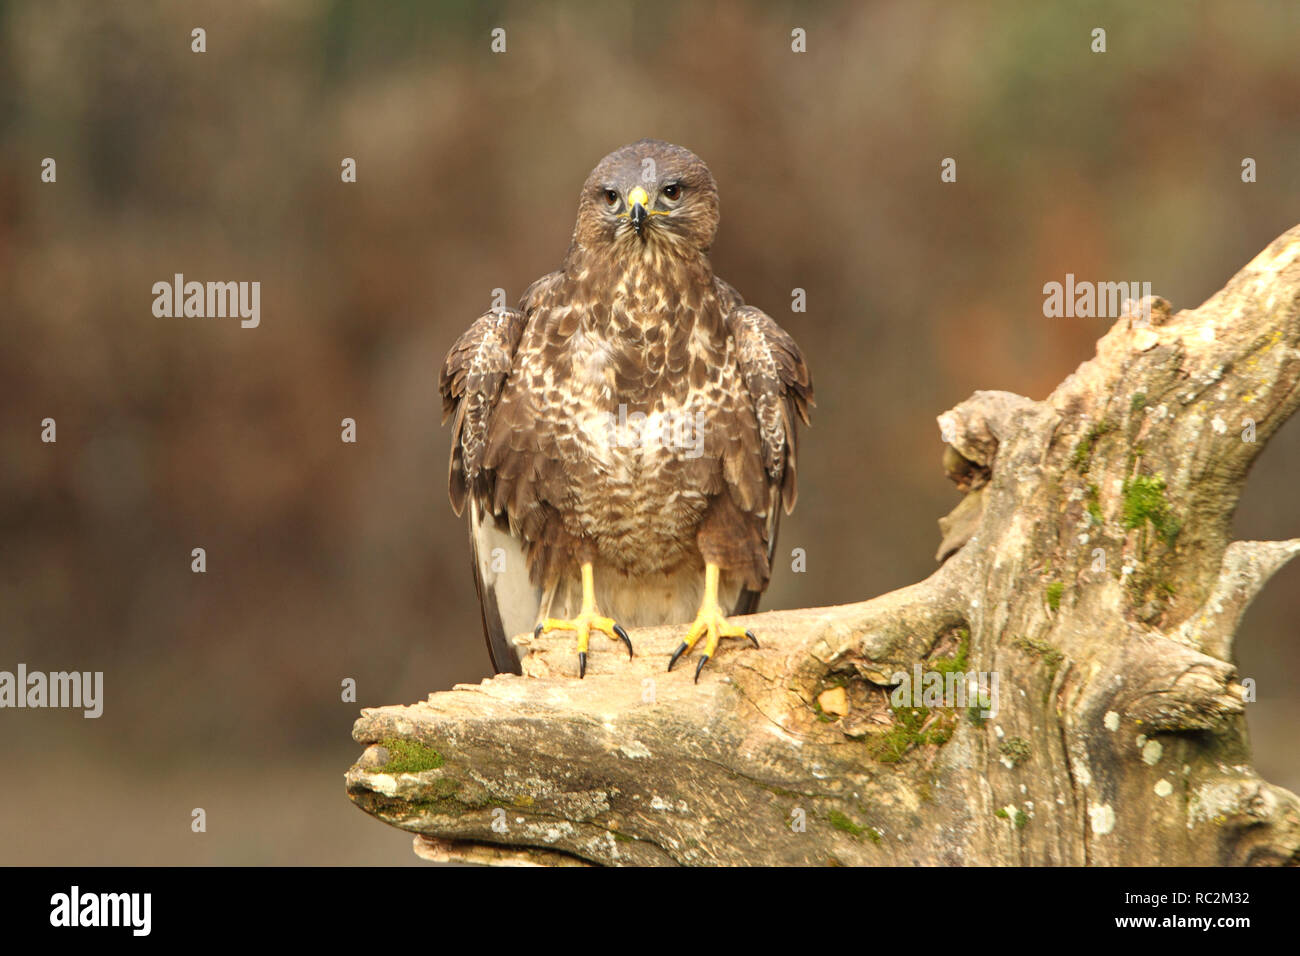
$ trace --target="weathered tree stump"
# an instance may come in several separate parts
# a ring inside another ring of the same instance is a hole
[[[694,685],[689,669],[664,673],[680,627],[634,632],[635,661],[613,651],[592,656],[586,680],[575,679],[571,642],[526,639],[525,673],[432,694],[426,702],[365,710],[352,735],[368,749],[346,776],[350,799],[369,813],[416,834],[416,852],[430,859],[553,864],[1300,864],[1300,799],[1260,779],[1251,767],[1242,693],[1232,661],[1234,632],[1248,603],[1273,573],[1300,550],[1300,542],[1229,541],[1231,517],[1253,459],[1300,402],[1300,226],[1276,240],[1201,307],[1174,314],[1157,298],[1117,321],[1085,363],[1041,403],[1003,392],[981,392],[939,418],[947,470],[967,497],[942,524],[941,568],[922,582],[859,604],[754,615],[764,648],[725,651]],[[985,673],[984,695],[899,701],[918,669],[954,693]]]

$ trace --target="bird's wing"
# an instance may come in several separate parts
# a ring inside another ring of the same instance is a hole
[[[526,308],[493,311],[482,316],[455,342],[444,362],[438,386],[443,400],[443,423],[452,420],[452,446],[449,469],[449,495],[455,512],[462,515],[467,497],[470,501],[469,527],[473,575],[480,602],[485,636],[495,670],[520,673],[519,660],[510,638],[533,627],[542,593],[529,582],[522,542],[511,534],[507,516],[493,514],[487,504],[492,499],[494,476],[485,465],[489,450],[490,424],[503,388],[513,368],[521,335],[529,319]]]
[[[767,501],[766,534],[769,567],[774,554],[781,510],[791,513],[797,498],[797,418],[810,425],[809,408],[815,406],[811,377],[800,349],[791,336],[761,310],[744,304],[736,290],[721,280],[716,280],[724,306],[728,330],[735,344],[740,370],[750,397],[758,426],[766,485],[765,494],[740,497]],[[757,607],[759,592],[743,588],[734,613],[752,613]]]
[[[525,312],[515,309],[504,309],[483,314],[453,345],[444,362],[439,381],[443,407],[442,423],[452,420],[452,449],[449,470],[449,493],[456,515],[462,515],[467,494],[482,490],[488,479],[482,468],[486,455],[489,426],[494,408],[513,365],[515,353],[526,321]]]

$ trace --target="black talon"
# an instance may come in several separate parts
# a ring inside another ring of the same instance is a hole
[[[701,658],[697,666],[695,674],[695,683],[697,683],[701,672],[704,666],[711,658],[707,655],[701,656]]]
[[[672,655],[667,670],[671,671],[682,654],[687,650],[688,646],[686,642],[682,642]]]
[[[536,627],[533,633],[534,639],[538,638],[542,635],[543,631],[543,624],[539,623]]]
[[[579,652],[580,678],[581,679],[585,677],[585,673],[587,660],[587,656],[586,652]]]
[[[759,643],[757,639],[752,630],[747,629],[745,632],[745,635],[753,645],[755,648],[759,648]]]
[[[614,623],[613,630],[618,637],[626,645],[629,652],[629,660],[633,659],[633,648],[629,637],[625,629],[620,624]]]

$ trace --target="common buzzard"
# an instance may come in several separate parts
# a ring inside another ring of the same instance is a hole
[[[580,677],[585,674],[590,631],[601,631],[633,648],[624,627],[692,622],[667,667],[705,638],[695,680],[723,637],[755,637],[726,616],[752,613],[768,583],[781,507],[789,514],[796,501],[796,416],[807,423],[814,392],[799,346],[766,313],[745,304],[737,291],[713,274],[708,255],[720,221],[717,187],[707,165],[685,148],[648,139],[618,149],[598,163],[582,188],[571,245],[560,269],[533,282],[515,309],[498,309],[482,315],[452,346],[439,377],[445,421],[454,421],[449,480],[451,504],[460,515],[467,501],[474,573],[491,658],[497,671],[521,671],[512,636],[526,632],[576,631]]]

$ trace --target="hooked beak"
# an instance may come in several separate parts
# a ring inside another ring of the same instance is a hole
[[[638,236],[642,236],[644,225],[649,215],[647,208],[649,197],[646,191],[639,185],[628,194],[629,212],[629,218]]]

